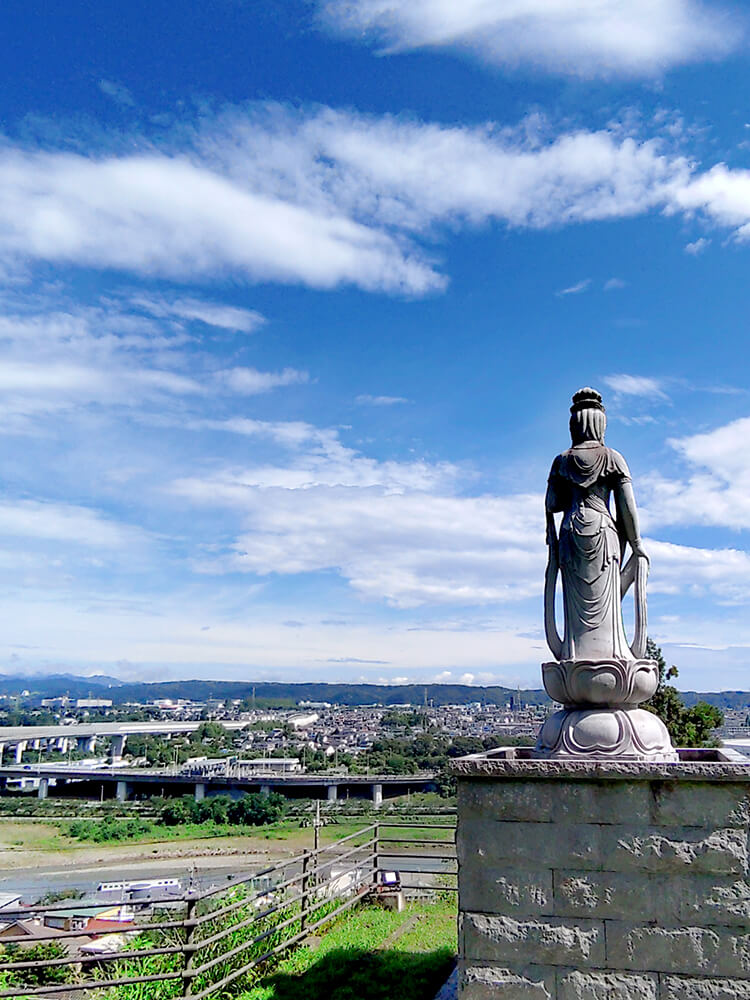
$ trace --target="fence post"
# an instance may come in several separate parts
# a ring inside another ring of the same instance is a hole
[[[305,930],[307,925],[308,907],[308,897],[310,877],[309,873],[311,856],[309,851],[305,850],[303,855],[302,864],[302,870],[301,889],[302,893],[301,900],[301,917],[300,926],[301,932]]]
[[[192,923],[195,913],[197,901],[192,894],[187,897],[187,905],[185,931],[184,969],[183,974],[183,999],[188,1000],[192,995],[192,990],[193,978],[191,974],[194,963],[195,952],[192,950],[192,946],[196,928]]]
[[[374,825],[374,837],[373,870],[372,881],[374,890],[377,890],[377,875],[379,867],[379,847],[380,825],[378,821]]]

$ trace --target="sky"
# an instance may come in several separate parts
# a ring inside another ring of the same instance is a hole
[[[540,663],[550,657],[543,636],[544,491],[551,460],[568,445],[569,397],[583,385],[599,388],[608,411],[607,441],[630,463],[650,563],[649,624],[684,690],[750,689],[750,105],[750,13],[743,3],[689,0],[203,0],[81,1],[5,0],[0,97],[0,673],[105,673],[125,680],[214,679],[448,682],[541,687]]]

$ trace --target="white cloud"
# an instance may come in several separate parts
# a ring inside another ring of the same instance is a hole
[[[684,248],[686,253],[693,255],[698,255],[708,248],[712,240],[701,237],[694,241],[687,243]]]
[[[132,143],[143,150],[129,155],[103,147],[86,156],[69,152],[23,149],[6,140],[0,147],[0,268],[8,272],[37,261],[116,269],[140,275],[195,281],[227,276],[246,281],[276,281],[329,289],[348,282],[373,291],[423,295],[446,285],[429,248],[442,237],[441,229],[499,223],[513,227],[540,228],[630,217],[656,210],[694,215],[698,211],[718,225],[734,227],[742,239],[750,229],[750,173],[719,166],[703,173],[673,150],[668,128],[663,139],[629,136],[622,127],[554,135],[527,121],[514,130],[489,123],[475,127],[446,126],[387,116],[381,118],[324,108],[296,111],[277,105],[250,105],[181,129],[156,143],[134,135]],[[140,306],[153,314],[251,332],[261,320],[257,313],[188,297],[140,296]]]
[[[645,500],[644,514],[650,524],[677,524],[718,526],[743,531],[750,525],[750,457],[747,450],[747,441],[750,434],[750,418],[743,418],[712,431],[669,441],[671,445],[693,468],[683,479],[670,479],[660,473],[654,473],[643,481]]]
[[[652,560],[652,572],[649,582],[649,590],[652,594],[663,593],[679,594],[705,599],[708,595],[725,603],[750,603],[750,553],[734,548],[715,549],[687,546],[648,539],[646,543],[648,552]]]
[[[617,277],[612,277],[605,282],[604,287],[604,291],[619,290],[627,286],[627,282]]]
[[[103,548],[121,548],[146,539],[139,529],[120,524],[91,509],[74,505],[26,500],[24,501],[0,501],[0,536],[31,538],[50,542],[54,541]]]
[[[520,131],[504,130],[490,123],[478,128],[446,127],[390,118],[375,118],[323,108],[297,113],[273,104],[232,111],[163,141],[161,151],[143,139],[144,152],[128,156],[102,149],[87,155],[20,148],[7,141],[0,148],[0,261],[6,268],[38,259],[194,281],[229,274],[247,280],[295,282],[326,288],[349,282],[371,290],[423,294],[445,286],[428,253],[411,240],[432,238],[435,225],[479,224],[495,219],[511,225],[536,227],[635,215],[664,204],[691,176],[685,159],[666,155],[655,140],[640,141],[610,132],[574,132],[544,144]],[[181,307],[196,316],[194,303]]]
[[[335,569],[360,594],[404,608],[424,604],[468,604],[520,600],[536,592],[543,569],[542,501],[540,497],[463,497],[452,494],[461,477],[457,467],[419,463],[378,462],[343,446],[331,431],[326,438],[296,437],[297,450],[287,463],[227,471],[210,477],[185,478],[173,484],[175,493],[197,505],[230,508],[239,514],[243,525],[230,548],[215,558],[203,560],[197,567],[213,573],[296,574]],[[257,430],[277,433],[270,427]]]
[[[735,229],[736,237],[741,240],[750,239],[750,171],[741,169],[732,169],[723,164],[717,164],[709,170],[692,178],[690,182],[676,187],[672,197],[673,209],[685,212],[703,212],[707,217],[723,226]]]
[[[644,397],[664,400],[668,398],[663,387],[663,380],[658,378],[646,376],[636,376],[628,374],[615,374],[604,376],[603,380],[607,386],[619,395]]]
[[[611,0],[462,0],[461,4],[448,0],[317,0],[324,22],[338,31],[360,39],[368,33],[395,51],[419,48],[449,48],[467,51],[492,64],[513,67],[528,65],[551,72],[583,77],[653,75],[679,64],[724,54],[742,40],[739,19],[729,20],[717,3],[700,3],[695,0]]]
[[[98,84],[99,88],[105,95],[109,97],[116,103],[124,107],[133,107],[135,104],[134,98],[128,88],[117,82],[105,79],[101,79]]]
[[[326,453],[330,453],[339,447],[336,431],[321,429],[303,421],[266,421],[240,417],[232,417],[222,420],[201,418],[183,421],[182,425],[189,429],[201,430],[206,429],[229,432],[246,436],[266,438],[282,446],[289,448],[296,448],[306,444],[312,447],[316,446]]]
[[[404,397],[381,395],[375,396],[367,394],[357,395],[355,402],[362,405],[386,406],[390,406],[409,403],[409,399]]]
[[[173,317],[190,321],[196,320],[207,325],[222,329],[252,333],[266,323],[266,318],[256,311],[193,298],[177,298],[170,300],[164,297],[133,295],[130,300],[133,305],[144,310],[157,317]]]
[[[231,390],[239,394],[252,395],[267,392],[275,388],[297,384],[303,384],[309,382],[309,373],[291,368],[286,368],[280,372],[264,372],[250,367],[237,367],[216,373],[217,378]]]
[[[148,154],[91,158],[71,153],[19,150],[6,144],[0,153],[0,252],[4,257],[125,270],[136,274],[165,276],[180,280],[218,276],[230,272],[255,280],[298,282],[326,289],[347,281],[365,288],[423,293],[442,286],[442,281],[428,265],[407,253],[389,234],[347,218],[334,206],[306,206],[264,194],[184,155]]]
[[[579,294],[587,291],[591,284],[591,279],[587,278],[580,281],[573,285],[560,290],[556,294],[559,296],[563,296]]]

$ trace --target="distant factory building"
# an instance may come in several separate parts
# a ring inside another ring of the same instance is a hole
[[[302,713],[293,715],[288,718],[288,723],[294,730],[300,730],[308,728],[319,720],[319,716],[317,713]]]

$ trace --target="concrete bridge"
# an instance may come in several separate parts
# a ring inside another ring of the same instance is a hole
[[[0,785],[4,785],[8,778],[39,778],[38,798],[46,798],[51,790],[50,780],[54,779],[55,794],[79,797],[114,797],[121,801],[134,797],[193,794],[198,802],[208,794],[223,794],[236,795],[246,791],[267,794],[274,790],[290,797],[324,798],[331,803],[343,797],[369,797],[377,808],[385,798],[413,792],[430,790],[434,785],[436,774],[429,772],[407,775],[280,774],[275,771],[246,773],[228,767],[225,773],[200,773],[196,770],[127,768],[117,765],[86,767],[76,764],[13,765],[0,767]]]
[[[95,749],[97,738],[106,737],[111,740],[110,758],[114,764],[121,761],[128,735],[140,734],[169,736],[194,732],[202,725],[202,721],[181,721],[161,720],[152,722],[79,723],[74,725],[0,727],[0,765],[3,761],[6,750],[11,750],[15,764],[21,764],[23,752],[28,749],[35,750],[50,746],[65,754],[72,745],[91,752]],[[238,730],[247,726],[247,722],[213,719],[228,730]]]

